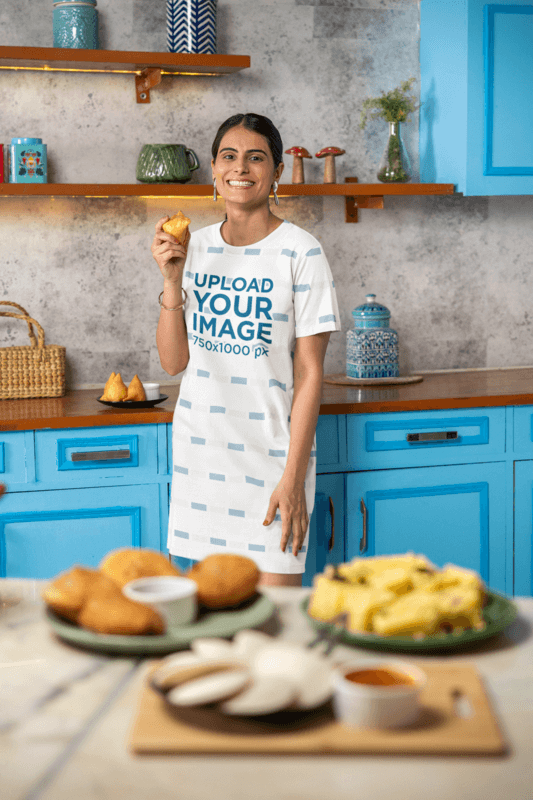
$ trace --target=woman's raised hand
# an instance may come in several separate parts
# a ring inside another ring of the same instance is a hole
[[[156,231],[151,248],[152,255],[156,261],[165,280],[175,283],[181,282],[186,258],[188,245],[190,238],[190,233],[187,229],[185,244],[181,245],[175,237],[163,231],[162,226],[170,217],[167,216],[160,219],[156,224]]]

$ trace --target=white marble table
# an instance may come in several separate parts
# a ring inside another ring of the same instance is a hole
[[[330,800],[533,800],[533,598],[516,598],[520,616],[504,633],[474,651],[454,656],[458,661],[474,663],[484,679],[512,752],[502,757],[348,756],[136,756],[127,751],[127,736],[149,661],[108,657],[72,648],[54,637],[45,621],[39,591],[43,581],[0,580],[0,797],[4,800],[157,800]],[[264,589],[279,607],[279,623],[268,622],[263,629],[294,641],[308,642],[314,634],[297,608],[309,589]],[[363,661],[375,657],[372,651],[338,646],[332,656],[338,661],[351,657]],[[422,664],[429,656],[409,659]]]

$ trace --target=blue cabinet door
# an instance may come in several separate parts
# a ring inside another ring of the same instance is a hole
[[[309,547],[306,559],[306,569],[302,579],[302,586],[311,586],[315,574],[322,572],[328,563],[341,563],[345,561],[345,535],[344,531],[345,513],[345,474],[317,474],[316,483],[315,505],[310,521]]]
[[[412,551],[425,555],[439,567],[450,563],[476,570],[495,591],[505,591],[506,464],[499,463],[379,471],[348,474],[346,480],[346,551],[348,560],[359,556],[388,555]]]
[[[533,596],[533,461],[515,462],[515,533],[514,550],[515,554],[514,577],[514,591],[516,595]]]
[[[533,194],[533,105],[527,100],[533,93],[533,3],[529,0],[501,0],[495,4],[482,0],[425,0],[421,4],[420,51],[421,73],[420,150],[420,173],[422,182],[454,182],[457,190],[467,195],[500,195]]]
[[[110,550],[121,547],[141,546],[160,550],[162,538],[159,497],[159,485],[144,485],[15,493],[8,493],[2,499],[0,510],[0,577],[23,578],[50,578],[76,564],[95,567]]]

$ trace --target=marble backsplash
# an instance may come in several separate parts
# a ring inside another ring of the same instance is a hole
[[[219,123],[232,113],[250,110],[269,115],[280,129],[285,148],[300,143],[313,152],[325,145],[338,145],[347,151],[337,162],[338,181],[352,175],[372,183],[386,138],[386,123],[372,122],[361,132],[359,121],[362,100],[418,75],[419,7],[412,0],[218,0],[218,51],[251,55],[251,69],[219,78],[168,77],[151,93],[151,104],[137,105],[132,76],[0,71],[0,141],[7,142],[14,136],[41,136],[48,146],[50,182],[135,183],[135,163],[144,142],[184,142],[196,150],[202,164],[193,182],[210,183],[210,146]],[[342,198],[282,198],[276,213],[315,234],[329,257],[337,288],[343,331],[332,335],[325,366],[327,372],[344,372],[346,330],[352,326],[351,310],[371,291],[390,308],[400,339],[401,371],[531,365],[530,346],[533,334],[528,288],[533,248],[533,197],[458,197],[385,197],[385,210],[361,210],[359,224],[345,224]],[[191,217],[193,230],[223,219],[223,203],[204,199],[90,198],[0,198],[0,299],[21,303],[43,326],[48,342],[67,345],[68,385],[102,384],[112,370],[153,380],[169,380],[159,365],[155,341],[161,279],[149,249],[156,219],[181,207]],[[165,0],[99,0],[101,46],[108,49],[165,51]],[[52,3],[48,0],[21,0],[0,5],[0,45],[52,46]],[[28,343],[25,326],[15,320],[1,319],[0,346]],[[416,167],[418,119],[414,116],[405,126],[405,140]],[[306,161],[306,182],[321,182],[324,162]],[[285,181],[290,182],[293,157],[287,157]]]

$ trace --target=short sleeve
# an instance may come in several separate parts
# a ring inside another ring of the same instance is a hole
[[[334,281],[328,261],[319,242],[309,237],[310,241],[306,242],[293,263],[293,298],[295,317],[295,336],[298,338],[328,331],[341,331],[340,318]]]

